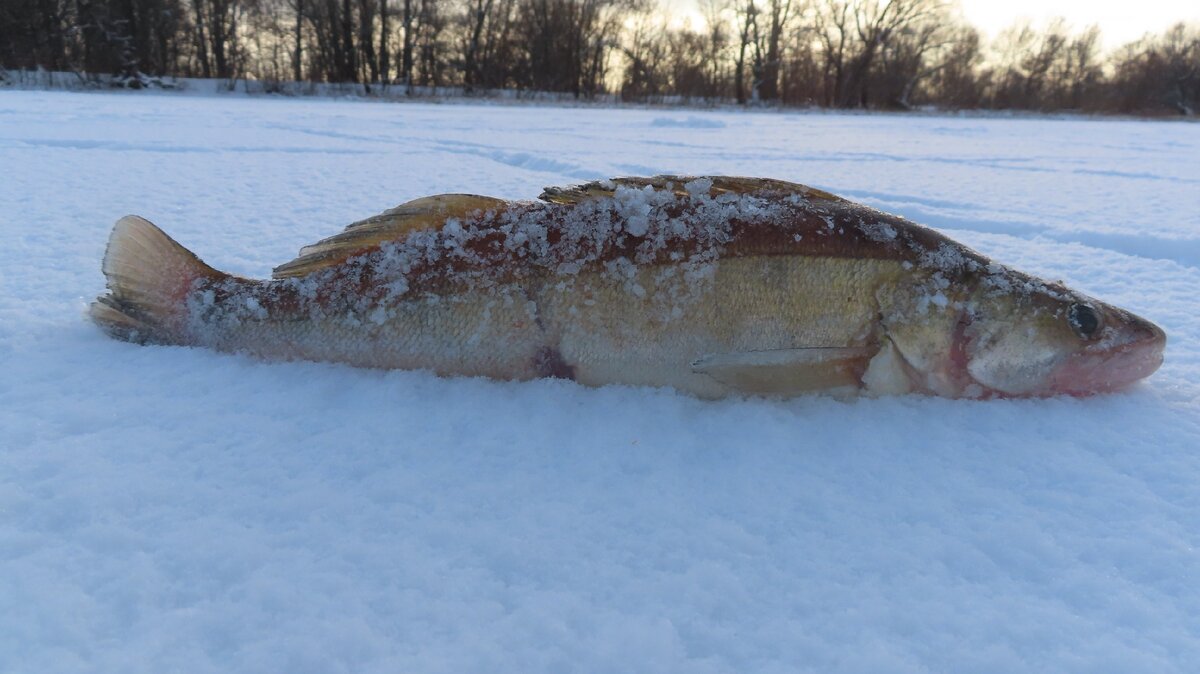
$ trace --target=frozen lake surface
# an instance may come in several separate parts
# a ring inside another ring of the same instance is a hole
[[[0,91],[0,542],[0,672],[446,672],[1190,672],[1200,657],[1200,124],[1149,122],[628,110]],[[505,383],[315,364],[272,364],[196,349],[136,346],[107,339],[84,318],[85,305],[105,287],[99,263],[112,222],[128,212],[144,215],[218,269],[261,278],[303,246],[404,200],[444,191],[532,199],[546,186],[625,174],[755,174],[810,184],[928,224],[1011,266],[1052,278],[1153,319],[1170,335],[1165,364],[1152,379],[1125,393],[1094,398],[972,402],[914,397],[846,402],[828,399],[699,401],[666,390],[580,387],[564,381]]]

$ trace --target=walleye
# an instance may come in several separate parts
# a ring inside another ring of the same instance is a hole
[[[1153,373],[1161,363],[1166,337],[1159,327],[1129,312],[998,264],[928,228],[807,186],[767,179],[663,176],[615,179],[566,188],[547,188],[538,202],[511,202],[475,195],[450,194],[420,198],[348,227],[344,232],[302,249],[299,257],[275,269],[271,280],[253,280],[218,272],[145,220],[131,215],[116,222],[102,264],[109,292],[91,306],[91,318],[112,336],[134,342],[200,346],[273,360],[331,361],[372,368],[429,369],[438,374],[521,380],[555,376],[594,386],[613,384],[664,386],[707,398],[739,394],[791,395],[818,392],[882,395],[910,393],[972,398],[1089,394],[1117,390]]]

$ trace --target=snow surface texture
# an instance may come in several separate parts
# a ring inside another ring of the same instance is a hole
[[[1200,649],[1200,125],[1167,123],[691,112],[683,125],[663,124],[662,112],[29,92],[0,93],[0,565],[0,672],[838,672],[1195,671]],[[756,174],[807,183],[934,226],[1006,264],[1049,277],[1147,316],[1169,332],[1166,364],[1150,381],[1126,393],[1087,399],[970,402],[915,397],[841,402],[829,399],[700,401],[663,390],[579,387],[564,381],[505,383],[314,364],[268,364],[199,349],[136,346],[108,339],[84,319],[85,304],[104,289],[99,264],[111,223],[126,212],[145,215],[217,268],[255,277],[346,224],[417,196],[458,191],[531,199],[545,186],[617,174]]]

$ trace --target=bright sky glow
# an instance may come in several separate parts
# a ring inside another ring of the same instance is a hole
[[[1104,49],[1110,49],[1139,38],[1148,32],[1160,33],[1179,21],[1200,22],[1200,2],[1192,0],[960,0],[965,19],[991,37],[1021,18],[1027,18],[1038,24],[1057,16],[1064,17],[1075,29],[1082,29],[1092,24],[1100,26]]]
[[[1175,23],[1182,21],[1200,24],[1200,1],[1194,0],[959,0],[964,18],[990,38],[1022,19],[1028,19],[1038,26],[1055,17],[1064,17],[1073,29],[1081,30],[1093,24],[1100,25],[1103,49],[1112,49],[1139,38],[1148,33],[1161,33]],[[670,29],[685,28],[702,29],[706,22],[698,8],[699,0],[666,0],[662,5]]]

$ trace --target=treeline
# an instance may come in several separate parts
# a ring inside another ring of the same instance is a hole
[[[1200,106],[1200,28],[1183,24],[1104,53],[1097,28],[1076,31],[1060,20],[1038,28],[1017,24],[989,43],[959,17],[953,5],[939,0],[698,0],[703,21],[674,27],[651,0],[0,0],[0,64],[4,69],[74,71],[84,80],[100,73],[125,86],[143,86],[165,76],[258,80],[267,90],[281,82],[351,82],[366,87],[460,87],[466,92],[503,89],[561,92],[584,98],[612,92],[626,100],[652,102],[737,102],[745,104],[904,109],[920,106],[1193,115]]]

